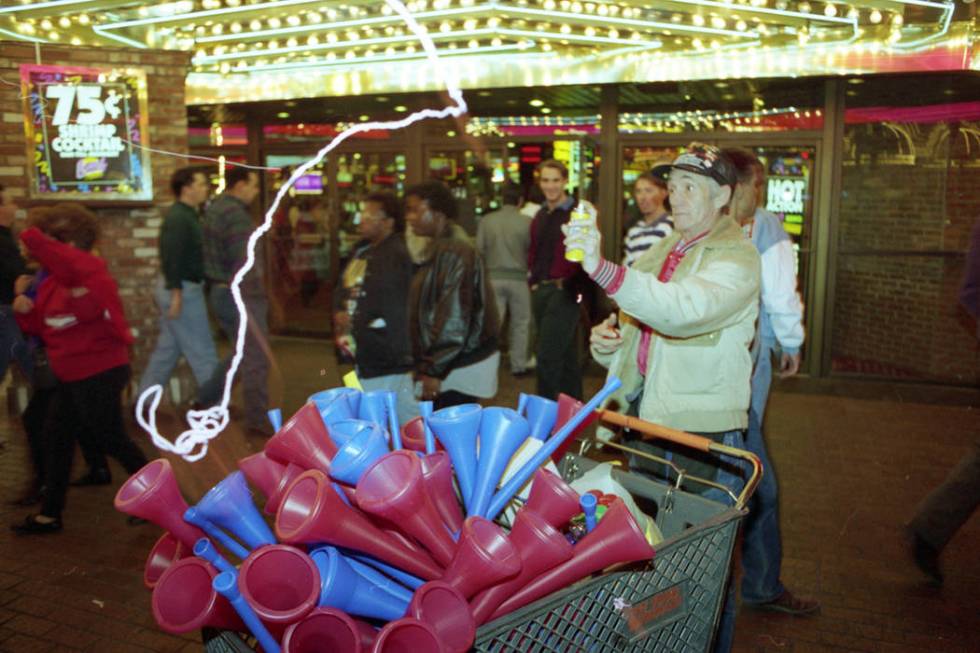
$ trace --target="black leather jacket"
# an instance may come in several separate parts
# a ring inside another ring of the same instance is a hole
[[[443,379],[453,370],[482,360],[498,350],[499,320],[492,288],[482,259],[471,245],[451,238],[448,227],[445,236],[433,239],[431,255],[415,272],[410,293],[410,332],[418,373]]]

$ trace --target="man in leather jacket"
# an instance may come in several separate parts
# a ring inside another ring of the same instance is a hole
[[[427,181],[408,189],[405,195],[407,225],[417,235],[432,238],[422,262],[414,276],[409,295],[409,329],[415,360],[416,393],[421,399],[434,401],[436,409],[495,396],[500,355],[498,344],[499,321],[494,298],[483,260],[471,245],[455,236],[453,222],[456,215],[456,201],[445,185],[437,181]]]

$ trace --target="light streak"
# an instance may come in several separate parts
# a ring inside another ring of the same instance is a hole
[[[242,360],[248,321],[247,312],[241,292],[241,284],[256,262],[255,252],[258,241],[271,228],[273,217],[282,199],[305,172],[320,163],[327,154],[352,136],[368,131],[401,129],[421,120],[463,116],[468,110],[453,70],[442,68],[433,42],[400,0],[386,0],[386,4],[401,16],[412,32],[416,34],[432,65],[455,105],[438,110],[422,109],[400,120],[359,123],[339,134],[314,157],[296,168],[286,183],[282,185],[265,215],[264,222],[248,238],[246,263],[235,275],[229,287],[239,314],[238,330],[233,356],[226,376],[221,403],[204,410],[188,410],[187,415],[189,429],[180,434],[174,442],[160,434],[156,425],[156,413],[164,391],[161,385],[155,385],[145,390],[137,400],[136,419],[140,426],[149,433],[155,446],[162,450],[180,455],[190,463],[199,460],[207,454],[208,443],[222,432],[229,422],[228,408],[234,379]]]

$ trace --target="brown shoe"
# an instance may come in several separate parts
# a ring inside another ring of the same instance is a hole
[[[820,612],[820,605],[818,601],[811,599],[807,599],[795,596],[788,590],[784,590],[782,594],[774,600],[764,603],[747,603],[746,605],[754,609],[780,612],[796,616],[804,616],[814,614]]]

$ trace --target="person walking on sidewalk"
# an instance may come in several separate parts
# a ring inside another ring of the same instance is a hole
[[[138,392],[142,394],[148,388],[155,385],[165,386],[181,356],[185,358],[200,389],[213,375],[218,363],[217,355],[210,329],[204,292],[204,269],[202,249],[202,234],[199,211],[209,195],[209,183],[204,173],[198,169],[188,167],[177,170],[171,178],[171,189],[177,201],[168,210],[161,228],[159,243],[161,274],[154,288],[154,297],[161,315],[157,342],[140,380]]]
[[[939,556],[949,542],[980,506],[980,436],[976,436],[968,452],[949,474],[943,483],[932,491],[918,506],[914,516],[905,528],[911,541],[913,560],[934,586],[942,585],[944,579],[939,564]],[[965,277],[960,293],[960,303],[975,322],[975,335],[980,342],[980,220],[977,220],[972,231],[970,247],[967,256]]]
[[[797,290],[795,255],[791,240],[777,217],[761,206],[766,175],[763,165],[751,151],[739,147],[721,150],[735,166],[738,181],[731,206],[736,220],[759,252],[761,259],[761,296],[756,335],[752,346],[753,366],[746,448],[760,458],[765,472],[749,504],[749,514],[743,523],[741,592],[743,603],[752,607],[798,615],[814,614],[821,607],[817,601],[796,596],[781,583],[782,544],[779,520],[777,476],[768,456],[763,427],[766,407],[772,379],[772,362],[774,355],[779,357],[779,378],[789,378],[798,372],[801,358],[800,349],[804,339],[803,308]]]
[[[30,253],[50,274],[39,286],[34,301],[22,293],[13,300],[18,322],[26,333],[39,335],[46,345],[51,368],[59,381],[45,425],[45,490],[40,514],[29,516],[11,528],[20,535],[60,532],[74,451],[76,430],[84,430],[105,454],[117,459],[130,475],[148,463],[145,455],[129,437],[123,421],[121,396],[130,378],[129,349],[134,337],[126,320],[116,283],[109,273],[105,261],[90,252],[98,237],[98,224],[94,215],[77,203],[62,203],[52,207],[35,209],[31,227],[19,236]]]
[[[477,231],[476,246],[485,261],[496,300],[498,316],[502,321],[507,314],[510,320],[509,339],[509,356],[511,373],[515,376],[525,376],[528,372],[528,342],[531,307],[531,299],[527,281],[527,264],[530,241],[530,220],[519,210],[522,194],[520,186],[510,183],[502,188],[502,208],[483,217]]]
[[[258,173],[237,166],[229,169],[225,176],[226,189],[206,209],[203,222],[203,251],[204,271],[210,287],[210,305],[214,315],[233,348],[237,342],[240,316],[230,289],[231,280],[245,264],[247,257],[247,242],[254,229],[250,208],[260,191]],[[251,435],[271,436],[272,430],[267,418],[268,402],[268,378],[270,354],[268,339],[268,301],[263,280],[261,250],[257,249],[254,266],[245,277],[240,288],[247,312],[247,324],[243,358],[238,374],[243,383],[244,416],[245,428]],[[199,391],[199,400],[203,407],[211,407],[220,401],[225,385],[225,380],[233,352],[217,368],[212,376]]]

